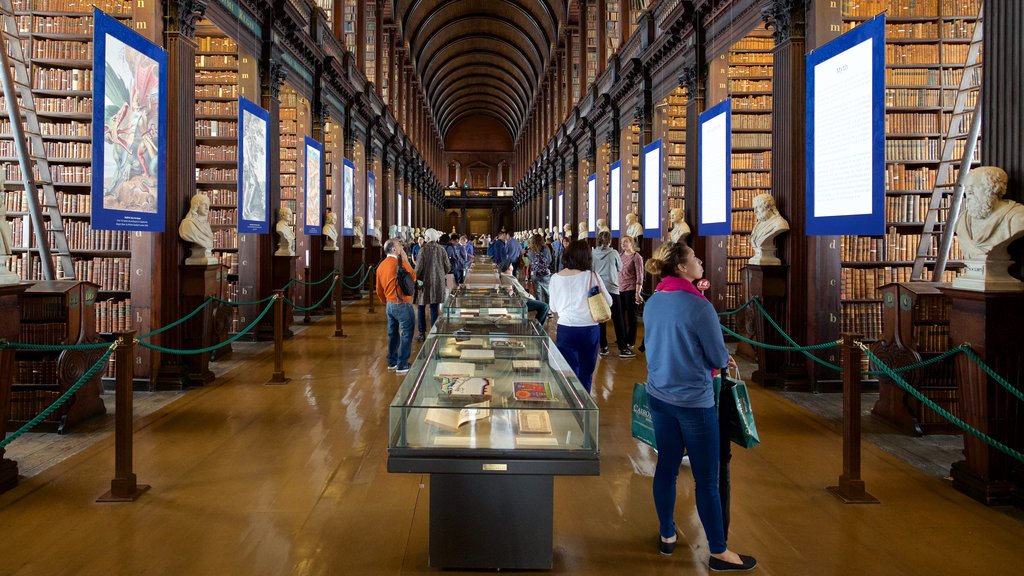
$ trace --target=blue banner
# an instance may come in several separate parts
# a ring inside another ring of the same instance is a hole
[[[697,233],[701,236],[722,236],[731,234],[731,180],[732,176],[731,153],[731,99],[727,99],[699,115],[698,160],[698,222]]]
[[[610,206],[610,225],[611,233],[613,238],[619,238],[621,233],[621,161],[616,161],[610,165],[609,186],[609,190],[610,198],[609,202]]]
[[[806,210],[807,235],[885,235],[885,17],[883,13],[806,55]]]
[[[304,216],[304,233],[308,236],[322,235],[324,205],[324,190],[323,183],[324,165],[322,144],[306,135],[305,141]]]
[[[658,139],[644,147],[642,159],[643,197],[643,211],[642,215],[645,237],[656,238],[661,237],[662,160],[662,140]]]
[[[374,220],[375,210],[375,196],[376,192],[375,187],[375,176],[373,172],[367,171],[367,204],[365,212],[367,215],[366,222],[368,235],[374,235],[375,231],[375,224]]]
[[[165,231],[166,179],[167,52],[98,9],[94,9],[94,57],[92,185],[92,214],[91,225],[94,230],[114,230],[160,232]]]
[[[263,234],[269,233],[271,212],[268,208],[270,203],[270,157],[269,153],[270,145],[269,113],[249,100],[239,97],[238,138],[238,174],[237,225],[239,233],[248,233]]]
[[[348,159],[343,159],[343,202],[342,209],[343,231],[343,236],[354,236],[354,164],[352,160]]]

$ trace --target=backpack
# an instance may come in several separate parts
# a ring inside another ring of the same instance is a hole
[[[404,258],[399,258],[397,269],[397,287],[402,296],[410,297],[414,295],[415,289],[415,282],[411,274],[404,268]]]
[[[551,273],[551,258],[546,248],[535,255],[530,264],[532,277],[543,279],[549,277]]]

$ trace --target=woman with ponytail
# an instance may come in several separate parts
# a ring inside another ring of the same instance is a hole
[[[712,383],[712,370],[736,366],[725,345],[717,315],[712,305],[692,284],[703,275],[702,262],[683,241],[663,244],[645,264],[646,272],[663,277],[647,303],[643,314],[648,364],[647,388],[658,451],[658,458],[653,485],[654,501],[660,524],[659,548],[662,554],[672,554],[678,540],[674,517],[677,478],[684,450],[688,456],[695,481],[695,497],[698,514],[706,533],[711,554],[708,565],[711,571],[747,571],[757,566],[754,557],[738,555],[727,548],[722,499],[719,491],[720,433]]]

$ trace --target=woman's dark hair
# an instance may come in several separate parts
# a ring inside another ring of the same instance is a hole
[[[607,247],[611,245],[611,234],[607,231],[603,230],[597,234],[596,241],[598,247]]]
[[[450,244],[450,235],[446,233],[440,236],[438,240],[438,243],[442,245],[442,246]]]
[[[584,271],[588,271],[592,269],[592,258],[590,246],[585,240],[576,240],[569,243],[564,252],[562,258],[563,268]]]
[[[646,261],[644,267],[647,272],[654,275],[679,277],[677,266],[681,265],[685,266],[694,255],[693,251],[683,240],[673,243],[664,243],[657,249],[652,257]]]

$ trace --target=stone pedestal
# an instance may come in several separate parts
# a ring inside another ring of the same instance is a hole
[[[741,269],[745,302],[756,296],[772,318],[781,323],[786,316],[787,285],[788,265],[765,265],[749,264]],[[759,346],[746,345],[740,349],[758,362],[758,369],[752,374],[752,380],[763,386],[783,386],[785,381],[783,374],[786,357],[784,351],[770,350]],[[754,304],[740,314],[737,324],[740,332],[756,341],[776,345],[787,345],[780,333],[771,326]]]
[[[1024,364],[1021,360],[1021,345],[1018,333],[1024,313],[1024,293],[981,292],[950,288],[942,290],[953,300],[950,322],[950,346],[966,343],[996,372],[1012,384],[1024,381]],[[956,355],[956,373],[960,392],[959,407],[962,419],[973,427],[1018,451],[1024,450],[1024,405],[992,379],[966,355]],[[1014,470],[1020,465],[1015,460],[969,434],[964,434],[965,460],[954,463],[951,472],[954,488],[988,505],[999,505],[1012,503]]]
[[[181,266],[182,309],[189,312],[200,306],[208,298],[219,294],[223,275],[227,272],[219,262],[215,264],[186,264]],[[183,348],[188,349],[197,349],[209,347],[217,342],[213,303],[183,324],[181,329]],[[183,356],[186,369],[185,377],[189,386],[200,386],[212,381],[215,376],[209,369],[211,354],[207,352],[200,354],[191,354]]]
[[[27,283],[0,285],[0,318],[4,319],[0,324],[0,339],[11,341],[18,340],[20,329],[20,317],[19,296],[33,284]],[[14,374],[15,353],[13,349],[0,350],[0,439],[4,438],[8,430],[8,422],[10,414],[10,397]],[[4,458],[5,450],[0,447],[0,493],[14,488],[18,481],[18,469],[15,461]]]

